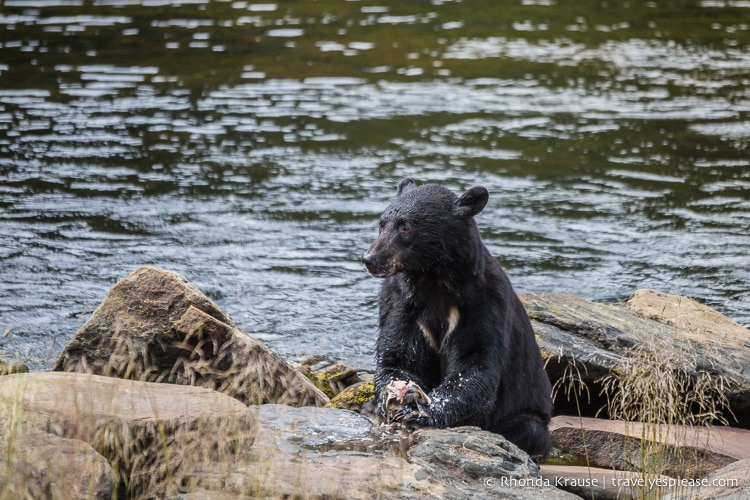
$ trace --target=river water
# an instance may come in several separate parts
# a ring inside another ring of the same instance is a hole
[[[46,369],[116,281],[145,263],[179,272],[227,310],[241,327],[295,362],[318,356],[372,370],[379,282],[357,261],[377,233],[377,219],[402,177],[441,183],[459,192],[479,183],[491,192],[488,206],[477,218],[485,242],[507,271],[517,291],[564,291],[601,301],[619,301],[643,286],[691,296],[749,326],[750,318],[750,2],[743,0],[678,2],[525,0],[498,2],[473,0],[268,2],[189,0],[4,0],[0,16],[0,356]]]

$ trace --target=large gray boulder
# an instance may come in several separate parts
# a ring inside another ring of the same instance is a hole
[[[57,359],[52,370],[94,374],[141,381],[170,383],[206,387],[225,393],[247,404],[279,403],[297,406],[324,406],[329,399],[297,370],[264,345],[238,328],[227,313],[205,296],[191,283],[177,273],[145,266],[137,269],[114,285],[86,323],[80,328]]]

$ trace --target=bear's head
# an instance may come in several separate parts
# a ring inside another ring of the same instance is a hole
[[[379,235],[361,259],[372,276],[384,278],[401,272],[426,273],[447,271],[459,267],[471,266],[470,260],[476,257],[482,246],[473,217],[485,207],[489,196],[486,188],[478,186],[471,188],[459,197],[445,187],[429,184],[418,187],[412,179],[406,178],[399,183],[396,197],[381,215]]]

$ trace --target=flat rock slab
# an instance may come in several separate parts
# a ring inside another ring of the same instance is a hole
[[[686,499],[697,500],[744,500],[750,497],[750,460],[741,460],[715,471],[702,479],[692,479],[659,475],[649,475],[641,473],[591,467],[556,465],[542,465],[541,470],[542,477],[551,484],[557,487],[577,494],[584,498],[596,498],[596,500],[619,500],[649,498],[659,498],[663,500],[682,500]]]
[[[588,498],[593,494],[598,499],[659,498],[666,500],[694,499],[703,500],[719,498],[736,500],[750,498],[750,431],[729,427],[652,426],[638,423],[576,417],[558,416],[553,419],[550,426],[552,437],[556,447],[571,455],[583,458],[587,455],[591,467],[564,465],[541,465],[541,475],[555,486]],[[641,460],[639,456],[645,448],[640,445],[644,436],[653,439],[659,438],[670,446],[663,448],[658,463],[666,470],[664,475],[652,470],[629,470]],[[690,452],[700,451],[696,465],[690,466]],[[670,455],[677,455],[683,463],[670,464]],[[635,451],[636,458],[628,455],[627,449]]]
[[[577,296],[562,293],[524,294],[520,296],[532,322],[552,382],[565,381],[574,375],[596,396],[600,393],[602,377],[622,369],[633,356],[638,357],[639,353],[650,352],[681,365],[689,373],[723,378],[728,402],[741,427],[750,429],[750,330],[734,323],[719,313],[688,298],[645,290],[636,291],[624,304],[604,304],[592,302]],[[590,403],[586,395],[579,394],[578,404],[585,415],[593,415],[600,410],[604,401],[593,396]],[[558,396],[557,405],[563,404]]]
[[[257,423],[252,413],[238,400],[204,388],[140,382],[84,374],[51,372],[0,376],[0,422],[7,426],[13,421],[23,421],[25,426],[51,433],[61,438],[83,441],[107,459],[118,479],[117,488],[129,496],[161,496],[189,481],[179,472],[190,464],[236,457],[239,451],[251,446],[257,432]]]
[[[593,467],[558,465],[542,465],[540,468],[542,477],[550,484],[558,488],[577,494],[584,498],[594,498],[598,500],[619,500],[639,498],[657,498],[670,490],[669,486],[671,478],[662,475],[647,477],[640,472],[625,471]]]
[[[703,343],[714,343],[717,347],[726,346],[732,346],[738,349],[745,349],[750,348],[750,333],[748,329],[736,323],[717,311],[688,297],[647,289],[641,289],[634,292],[622,305],[627,310],[643,318],[650,319],[670,325],[684,332],[698,342]]]
[[[700,478],[735,461],[750,458],[750,431],[736,428],[716,426],[710,427],[695,427],[675,425],[657,425],[579,417],[558,416],[552,419],[550,429],[554,446],[567,454],[578,457],[588,457],[590,465],[621,470],[635,470],[647,465],[658,455],[662,472],[667,475],[685,478]]]
[[[733,461],[750,459],[750,431],[733,427],[722,426],[700,427],[695,427],[675,425],[669,426],[663,425],[659,426],[648,424],[582,417],[568,416],[558,416],[553,418],[550,424],[550,431],[554,432],[563,429],[571,429],[579,431],[600,431],[620,434],[636,438],[649,435],[652,431],[659,436],[663,436],[665,442],[669,445],[706,448],[710,452],[730,457]]]
[[[350,411],[330,408],[295,408],[278,405],[264,405],[251,408],[258,420],[259,427],[258,436],[252,448],[229,466],[221,463],[205,464],[196,473],[207,477],[212,469],[215,483],[201,482],[205,498],[218,498],[218,492],[236,492],[242,495],[265,498],[327,498],[339,499],[403,498],[408,499],[451,498],[459,499],[492,498],[544,499],[555,498],[578,498],[574,495],[541,484],[542,480],[537,467],[526,454],[500,436],[476,428],[440,429],[424,429],[414,432],[399,430],[387,432],[361,415]]]
[[[194,285],[177,273],[145,266],[137,269],[114,285],[102,302],[70,341],[56,361],[53,370],[86,373],[150,382],[160,382],[207,387],[229,395],[247,404],[279,403],[297,406],[324,406],[329,399],[301,373],[260,342],[238,328],[226,312],[200,292]]]

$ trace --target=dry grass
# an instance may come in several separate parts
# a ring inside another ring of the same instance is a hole
[[[712,371],[694,368],[698,365],[695,355],[685,354],[686,350],[651,346],[630,349],[622,366],[602,379],[602,393],[607,399],[606,411],[611,419],[642,423],[639,438],[626,439],[625,455],[647,483],[664,475],[680,478],[697,478],[706,474],[705,453],[709,438],[702,442],[690,442],[689,429],[696,427],[710,428],[713,424],[727,424],[726,414],[731,412],[726,394],[729,385],[726,378]],[[659,498],[670,491],[657,483],[655,487],[643,487],[637,493],[640,498]],[[678,491],[678,496],[690,495],[691,491]]]
[[[582,416],[581,398],[586,395],[586,404],[590,406],[590,392],[588,386],[584,380],[575,357],[569,359],[561,377],[555,382],[552,388],[552,400],[556,401],[561,394],[564,394],[568,402],[573,398],[579,417]],[[586,438],[586,432],[581,420],[581,439],[584,449],[584,457],[586,466],[589,470],[589,479],[592,480],[591,469],[592,464],[590,460]],[[562,352],[558,358],[558,363],[562,358]],[[594,500],[593,492],[592,494],[592,500]],[[583,366],[584,371],[587,369]]]
[[[636,437],[625,437],[622,458],[627,469],[638,472],[647,486],[635,491],[636,497],[645,499],[658,498],[667,493],[688,497],[695,492],[688,487],[680,491],[670,490],[656,479],[668,476],[682,479],[703,477],[713,468],[705,450],[709,446],[711,425],[726,425],[732,416],[727,395],[731,387],[728,379],[709,367],[701,369],[695,354],[691,354],[685,345],[676,348],[665,343],[658,345],[630,348],[623,357],[623,362],[607,375],[593,382],[607,402],[597,414],[605,413],[611,419],[634,423],[632,429]],[[591,405],[591,392],[585,380],[590,378],[584,365],[574,359],[569,359],[562,375],[553,385],[553,400],[563,397],[569,402],[573,402],[579,417],[587,413]],[[582,421],[580,430],[583,446],[585,465],[589,468],[593,466],[586,440],[586,431]],[[697,427],[708,429],[700,443],[698,433],[689,431]],[[559,364],[562,359],[561,355],[556,360]]]

